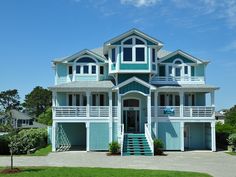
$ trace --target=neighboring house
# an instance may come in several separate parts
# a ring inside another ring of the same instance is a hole
[[[227,110],[228,109],[224,109],[220,110],[216,112],[215,111],[215,116],[216,122],[220,122],[224,124],[225,122],[225,114]]]
[[[50,87],[53,93],[53,114],[52,143],[53,151],[63,151],[71,149],[83,149],[89,151],[108,150],[108,144],[113,141],[118,141],[121,145],[122,155],[153,155],[153,140],[156,138],[163,140],[165,150],[177,150],[184,151],[190,149],[207,149],[216,151],[215,134],[215,91],[219,88],[206,84],[206,67],[209,62],[195,57],[183,51],[179,50],[172,52],[162,51],[163,43],[156,39],[136,29],[133,29],[104,43],[103,47],[90,50],[86,49],[79,52],[68,57],[54,60],[53,65],[55,72],[55,86]],[[210,105],[206,105],[206,94],[210,94]]]
[[[25,113],[23,113],[19,111],[15,110],[11,110],[10,113],[12,117],[11,116],[12,122],[12,124],[14,128],[47,128],[47,126],[43,124],[39,123],[35,121],[34,120],[34,119]],[[2,124],[6,124],[8,119],[6,116],[1,116],[0,119],[0,123]]]

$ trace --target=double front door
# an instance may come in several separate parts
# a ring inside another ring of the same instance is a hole
[[[125,133],[136,133],[140,132],[140,111],[138,110],[136,110],[132,108],[129,109],[131,110],[126,109],[128,110],[123,110],[123,117],[124,129]]]

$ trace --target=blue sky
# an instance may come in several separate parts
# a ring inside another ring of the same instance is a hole
[[[207,84],[219,86],[221,89],[216,92],[216,103],[217,109],[232,107],[236,102],[236,24],[236,0],[226,0],[222,1],[216,0],[108,0],[11,0],[0,0],[0,91],[14,88],[18,89],[22,100],[24,100],[24,95],[30,92],[35,86],[39,85],[44,87],[53,86],[54,74],[51,68],[51,61],[55,58],[67,56],[86,48],[92,49],[100,46],[106,41],[130,29],[135,27],[156,38],[164,42],[164,49],[172,51],[177,49],[181,49],[197,57],[211,61],[207,68]]]

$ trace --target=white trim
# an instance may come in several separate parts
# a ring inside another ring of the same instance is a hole
[[[86,122],[86,150],[87,152],[90,151],[90,122]]]
[[[130,90],[132,91],[129,91],[123,94],[119,94],[122,96],[124,96],[131,93],[138,93],[144,95],[142,96],[147,96],[149,94],[144,94],[143,92],[135,90]]]

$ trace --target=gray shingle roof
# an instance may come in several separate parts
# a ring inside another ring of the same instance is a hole
[[[96,53],[96,54],[101,56],[102,57],[106,58],[103,53],[103,47],[101,47],[97,48],[91,49],[92,52]]]
[[[49,89],[59,89],[74,88],[72,89],[81,88],[96,88],[94,89],[99,88],[111,88],[115,85],[111,82],[113,81],[105,81],[76,81],[68,83],[62,84],[57,85],[52,87],[49,87]]]
[[[211,86],[212,85],[198,84],[190,84],[174,85],[164,85],[152,84],[155,85],[159,90],[174,89],[198,89],[215,90],[219,89],[219,87]]]
[[[161,58],[166,56],[171,53],[172,53],[172,52],[161,49],[160,49],[157,54],[158,58]]]
[[[23,120],[29,120],[33,119],[33,118],[26,114],[16,110],[12,110],[10,111],[12,115],[13,120],[14,119]]]

